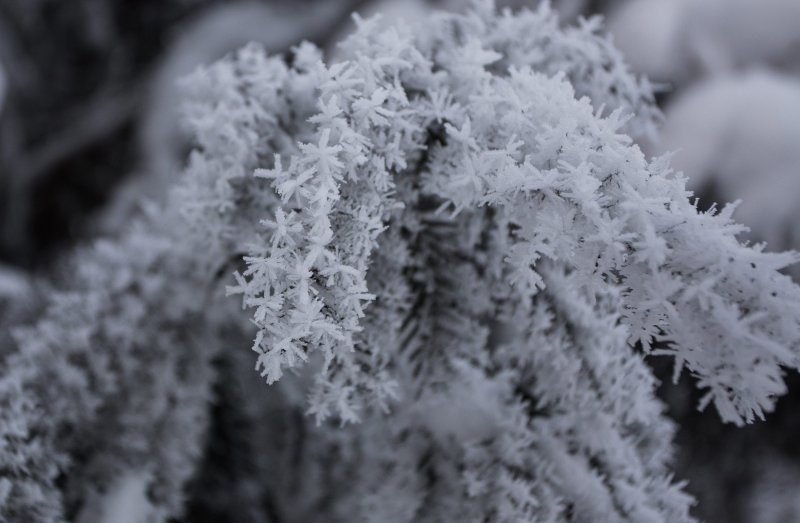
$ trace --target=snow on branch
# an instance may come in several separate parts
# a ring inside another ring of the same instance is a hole
[[[290,466],[269,468],[268,476],[301,478],[293,494],[271,479],[278,504],[301,520],[440,521],[688,521],[691,500],[669,474],[672,428],[654,394],[655,381],[640,353],[668,354],[695,376],[724,421],[742,424],[763,416],[785,389],[781,369],[799,367],[800,289],[778,271],[797,260],[796,254],[771,254],[739,242],[731,208],[701,214],[691,202],[682,177],[670,172],[666,158],[648,160],[628,135],[648,130],[658,118],[649,84],[632,76],[593,21],[562,31],[547,4],[533,12],[496,12],[490,2],[479,2],[465,15],[439,14],[414,29],[356,17],[358,30],[343,43],[343,60],[326,65],[313,45],[301,44],[284,60],[251,45],[184,80],[183,120],[196,141],[183,175],[162,206],[149,206],[122,236],[76,254],[73,274],[50,294],[48,311],[34,324],[18,330],[0,379],[0,515],[49,523],[101,491],[97,484],[136,475],[158,522],[181,514],[184,483],[194,474],[206,428],[214,358],[225,356],[226,332],[252,336],[256,370],[271,384],[246,402],[269,396],[287,413],[303,407],[314,422],[298,421],[300,453]],[[246,312],[232,310],[221,289],[237,296]],[[252,424],[281,422],[270,414],[260,418],[251,411]],[[278,450],[255,445],[265,456]]]

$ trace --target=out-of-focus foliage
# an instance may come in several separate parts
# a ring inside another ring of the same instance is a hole
[[[305,38],[325,42],[363,0],[274,0],[234,2],[219,0],[167,0],[154,2],[27,0],[3,0],[0,4],[0,62],[8,80],[5,105],[0,112],[0,259],[27,267],[48,267],[51,257],[64,247],[94,232],[125,220],[129,202],[142,193],[153,196],[164,188],[163,180],[174,176],[173,148],[183,146],[172,134],[176,102],[171,85],[196,64],[210,62],[252,40],[264,42],[272,51],[281,52]],[[111,200],[113,204],[106,224],[94,214]],[[128,181],[124,195],[115,199],[116,190]]]
[[[609,14],[609,24],[616,41],[635,70],[648,74],[653,81],[680,84],[692,81],[697,76],[721,73],[750,66],[770,66],[800,71],[800,4],[794,0],[767,0],[756,2],[748,0],[630,0],[619,2]]]

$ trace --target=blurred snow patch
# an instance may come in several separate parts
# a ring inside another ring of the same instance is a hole
[[[146,523],[151,520],[150,516],[153,509],[147,498],[147,488],[150,478],[150,474],[142,471],[132,471],[119,479],[111,485],[108,491],[103,494],[95,494],[87,503],[86,507],[78,518],[76,523]]]
[[[392,21],[401,20],[407,24],[413,24],[414,22],[422,20],[429,16],[432,11],[432,6],[427,2],[423,0],[403,0],[401,3],[396,0],[377,0],[366,5],[364,9],[359,10],[360,17],[367,18],[379,14],[387,19]],[[347,27],[347,34],[351,31],[353,27]]]
[[[562,23],[572,23],[580,15],[585,13],[590,0],[550,0],[551,7],[559,14],[559,18]],[[530,9],[535,9],[540,0],[494,0],[497,7],[501,9],[508,8],[514,11],[525,8]],[[476,1],[458,0],[439,0],[435,6],[437,10],[441,10],[457,12],[464,12],[470,5],[474,5]],[[394,3],[400,4],[405,2],[396,0],[381,0],[381,3],[389,4]],[[412,0],[413,3],[419,3],[418,0]]]
[[[682,5],[680,0],[635,0],[624,4],[609,16],[608,27],[609,31],[614,37],[614,42],[623,51],[627,61],[635,71],[646,74],[651,80],[662,82],[675,79],[681,75],[683,65],[677,52],[678,44],[677,40],[680,29]]]
[[[792,68],[800,65],[800,0],[648,0],[629,0],[609,15],[609,28],[620,48],[635,70],[647,74],[655,81],[673,81],[682,82],[698,74],[718,74],[755,64],[770,63]]]
[[[445,393],[436,395],[431,394],[411,406],[411,412],[444,446],[455,442],[470,443],[490,438],[500,430],[504,421],[501,417],[505,391],[501,385],[490,381],[481,381],[480,371],[464,363],[459,365],[464,380],[452,382]]]
[[[27,294],[29,290],[28,279],[25,274],[17,270],[0,265],[0,300],[5,299],[18,298]]]
[[[735,67],[779,60],[783,62],[785,54],[796,52],[800,41],[800,0],[680,0],[684,7],[684,14],[686,37],[684,41],[691,45],[702,66],[707,70],[722,71]]]

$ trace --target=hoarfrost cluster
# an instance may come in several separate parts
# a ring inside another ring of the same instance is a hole
[[[163,204],[149,204],[120,237],[101,241],[77,254],[62,280],[39,290],[45,300],[40,320],[18,329],[4,355],[0,386],[0,515],[10,521],[51,522],[103,514],[118,483],[146,493],[148,522],[181,517],[187,490],[207,488],[206,504],[211,514],[235,503],[241,521],[690,521],[691,498],[669,472],[674,428],[654,394],[656,382],[643,356],[670,355],[677,375],[686,368],[723,420],[740,425],[762,418],[785,389],[781,367],[798,368],[800,289],[779,271],[798,259],[739,242],[731,207],[699,213],[681,175],[670,171],[668,158],[647,159],[631,138],[654,133],[659,117],[649,83],[633,76],[594,19],[563,30],[548,6],[512,14],[483,2],[464,15],[438,14],[419,26],[393,25],[379,18],[357,19],[358,30],[344,41],[340,60],[326,65],[318,48],[302,43],[288,57],[270,56],[253,44],[184,79],[182,118],[195,143],[186,167]],[[236,442],[230,459],[250,460],[252,465],[219,493],[208,479],[220,465],[204,454],[214,389],[226,378]],[[249,379],[252,364],[270,387]]]

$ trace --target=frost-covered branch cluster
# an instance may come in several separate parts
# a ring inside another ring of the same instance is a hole
[[[724,420],[740,424],[762,417],[784,390],[781,367],[798,367],[800,290],[778,271],[795,260],[794,254],[768,254],[739,242],[729,211],[698,213],[680,175],[670,172],[666,158],[647,160],[628,135],[652,132],[659,117],[648,84],[633,77],[593,21],[563,31],[546,5],[535,12],[498,12],[487,2],[462,15],[437,14],[419,28],[394,27],[377,18],[362,21],[343,45],[342,60],[327,66],[311,44],[298,46],[288,60],[267,56],[253,45],[187,78],[183,117],[196,142],[187,167],[163,208],[148,209],[122,238],[79,253],[67,289],[53,290],[44,317],[16,334],[17,344],[3,362],[0,515],[47,522],[87,510],[111,479],[141,471],[152,483],[147,494],[157,522],[181,513],[185,481],[219,465],[200,461],[216,360],[241,368],[242,348],[226,346],[252,333],[255,368],[274,388],[242,386],[232,407],[255,450],[248,485],[232,485],[252,506],[239,508],[296,521],[689,521],[690,499],[668,473],[673,429],[654,393],[655,382],[642,353],[668,354],[695,376]],[[229,307],[222,290],[239,297],[246,312]],[[244,495],[257,484],[265,493]]]

